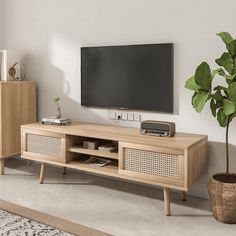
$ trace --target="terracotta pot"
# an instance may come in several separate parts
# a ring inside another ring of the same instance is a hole
[[[231,181],[226,182],[228,183],[221,181],[222,177],[225,177],[225,174],[219,173],[214,175],[210,179],[208,185],[208,192],[212,207],[213,215],[215,219],[223,223],[234,224],[236,223],[236,174],[230,174],[231,180]]]

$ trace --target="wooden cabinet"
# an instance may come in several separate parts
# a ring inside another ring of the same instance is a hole
[[[0,170],[1,168],[0,174],[4,174],[4,160],[12,156],[19,154],[21,149],[20,134],[20,126],[23,124],[31,123],[36,121],[36,86],[35,82],[31,81],[0,81]]]
[[[85,123],[73,122],[72,125],[62,127],[38,124],[22,125],[22,157],[29,160],[39,161],[42,165],[41,166],[40,183],[43,183],[46,163],[102,175],[144,183],[152,185],[160,186],[164,188],[164,195],[166,215],[170,215],[170,208],[169,189],[175,189],[186,193],[204,172],[207,166],[207,136],[202,135],[178,133],[173,137],[156,137],[140,134],[139,129]],[[88,138],[92,138],[98,140],[106,140],[116,142],[118,146],[118,151],[113,153],[97,150],[84,149],[82,146],[82,141]],[[110,159],[112,164],[102,167],[93,166],[82,161],[85,154],[87,156],[92,155]]]

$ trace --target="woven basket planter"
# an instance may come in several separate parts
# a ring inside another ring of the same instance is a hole
[[[223,175],[221,174],[217,174],[210,178],[208,185],[208,191],[210,199],[212,206],[213,215],[215,219],[223,223],[234,224],[236,224],[236,183],[226,183],[216,180],[217,175]]]

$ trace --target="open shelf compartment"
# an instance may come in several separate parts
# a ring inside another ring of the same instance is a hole
[[[67,164],[68,167],[72,166],[75,169],[91,172],[93,172],[99,174],[117,175],[118,173],[118,166],[116,165],[109,165],[101,167],[95,166],[88,164],[83,163],[75,160]]]
[[[79,146],[73,146],[68,148],[68,151],[81,154],[92,155],[106,158],[118,160],[118,152],[111,152],[95,149],[97,150],[87,149],[83,148],[80,144]]]
[[[101,139],[97,138],[91,138],[79,136],[68,135],[67,137],[68,143],[67,148],[67,152],[71,153],[71,155],[76,154],[83,154],[87,155],[100,157],[107,158],[111,159],[118,160],[118,150],[117,150],[114,152],[110,152],[105,150],[93,149],[84,148],[83,145],[83,141],[91,140],[94,141],[98,142],[100,144],[99,146],[109,143],[114,143],[114,141],[110,140]],[[115,142],[116,144],[118,147],[118,142]]]

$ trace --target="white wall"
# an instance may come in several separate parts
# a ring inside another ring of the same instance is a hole
[[[201,61],[206,60],[215,67],[214,59],[221,55],[225,46],[215,34],[222,31],[228,31],[235,35],[235,18],[236,0],[197,0],[183,0],[179,1],[167,0],[60,0],[0,0],[4,5],[6,27],[4,31],[6,38],[5,42],[8,48],[21,50],[22,58],[27,66],[29,78],[37,81],[39,89],[39,116],[53,115],[55,108],[51,98],[55,96],[61,96],[64,115],[76,120],[104,123],[111,123],[107,118],[107,109],[89,109],[80,107],[80,46],[133,44],[150,43],[173,42],[175,46],[174,52],[175,68],[174,74],[175,86],[175,111],[173,115],[157,113],[142,112],[142,119],[168,120],[176,122],[178,132],[186,132],[199,133],[209,135],[209,172],[194,189],[193,193],[200,196],[205,196],[205,186],[209,176],[216,171],[224,171],[224,146],[225,130],[219,127],[216,120],[212,117],[208,107],[200,114],[195,113],[191,105],[191,93],[184,88],[184,81],[193,74],[196,67]],[[236,171],[236,120],[231,125],[230,137],[232,162],[232,170]],[[117,124],[128,126],[140,126],[136,123],[121,122]]]
[[[4,47],[3,43],[4,43],[3,35],[4,29],[3,30],[4,24],[3,19],[4,21],[4,14],[3,16],[4,12],[4,5],[3,1],[0,0],[0,49]]]

